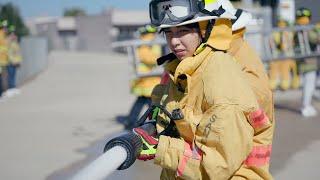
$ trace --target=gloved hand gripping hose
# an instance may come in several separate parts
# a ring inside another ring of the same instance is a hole
[[[179,133],[171,133],[173,132],[177,132],[175,129],[174,120],[178,120],[183,118],[182,112],[178,109],[174,110],[171,115],[166,109],[161,106],[152,105],[140,120],[137,124],[140,126],[134,129],[137,131],[130,131],[123,134],[110,140],[105,146],[104,151],[105,153],[91,163],[72,177],[71,180],[103,180],[116,169],[121,170],[129,168],[133,164],[137,158],[144,160],[149,160],[153,158],[156,152],[157,145],[159,136],[164,135],[174,137],[179,137]],[[160,108],[170,119],[170,123],[165,130],[158,134],[157,135],[156,128],[156,120],[150,120],[146,121],[147,117],[152,113],[153,115],[151,119],[157,119],[156,117]]]
[[[158,105],[152,105],[136,123],[137,129],[143,130],[149,135],[153,137],[157,138],[161,135],[164,135],[173,137],[177,137],[180,135],[177,133],[172,133],[174,130],[174,121],[177,120],[183,119],[183,115],[180,109],[177,109],[170,113],[162,106]],[[126,169],[130,167],[140,155],[140,154],[143,149],[143,143],[141,137],[138,132],[129,131],[124,134],[114,138],[105,145],[104,152],[116,146],[120,146],[126,149],[127,155],[126,159],[117,169],[120,170]],[[147,120],[147,119],[155,108],[159,108],[166,115],[170,118],[170,123],[167,128],[163,131],[157,135],[156,126],[156,120]]]
[[[118,168],[118,170],[123,170],[129,168],[135,161],[140,154],[141,153],[143,144],[140,137],[136,134],[131,131],[124,134],[114,138],[107,143],[104,148],[104,152],[108,151],[110,149],[116,146],[120,146],[126,149],[127,154],[127,158],[126,159]],[[152,123],[147,123],[140,127],[139,127],[151,135],[156,133],[156,129],[154,124]]]

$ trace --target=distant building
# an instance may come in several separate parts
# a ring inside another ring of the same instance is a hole
[[[118,10],[114,9],[116,10],[112,10],[112,22],[113,28],[115,32],[114,36],[115,40],[123,40],[133,38],[135,33],[139,27],[144,26],[142,25],[150,24],[149,12],[147,10],[141,11],[136,11]]]
[[[109,9],[98,15],[93,15],[74,17],[40,17],[27,20],[27,25],[30,29],[32,35],[39,36],[44,36],[48,38],[49,42],[49,49],[66,50],[100,51],[106,51],[111,50],[111,42],[121,40],[134,38],[134,34],[139,27],[149,23],[149,16],[148,11],[126,11],[114,9]]]

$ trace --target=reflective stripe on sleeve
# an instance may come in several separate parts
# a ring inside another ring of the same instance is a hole
[[[268,124],[269,120],[269,119],[266,114],[262,109],[258,109],[260,110],[255,111],[250,114],[250,122],[254,129],[255,128],[259,128],[267,124]]]
[[[258,167],[263,166],[269,164],[270,158],[271,153],[272,145],[264,145],[260,146],[254,146],[251,152],[247,158],[244,162],[245,165],[249,166],[253,166]]]
[[[201,160],[202,156],[202,154],[201,150],[196,147],[192,148],[191,149],[191,145],[189,143],[185,142],[185,147],[183,157],[180,161],[178,167],[176,175],[179,177],[180,176],[182,176],[188,161],[190,158],[194,159]]]

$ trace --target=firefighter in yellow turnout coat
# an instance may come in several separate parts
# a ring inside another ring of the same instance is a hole
[[[143,156],[155,157],[155,163],[163,167],[161,179],[272,179],[268,173],[253,171],[249,168],[258,165],[265,165],[269,158],[259,158],[262,153],[265,157],[270,154],[271,146],[257,147],[256,143],[263,143],[264,139],[256,140],[254,136],[271,127],[272,123],[264,111],[260,108],[254,93],[247,80],[246,75],[242,70],[240,64],[231,56],[225,52],[229,47],[232,37],[231,22],[227,19],[234,19],[233,14],[226,11],[222,6],[218,4],[216,10],[210,10],[210,16],[202,15],[198,11],[207,12],[202,9],[185,8],[197,12],[195,16],[186,18],[178,18],[177,5],[193,6],[194,1],[167,1],[163,2],[154,0],[150,4],[152,21],[156,23],[159,17],[163,17],[159,24],[165,33],[170,48],[178,59],[172,59],[164,66],[169,75],[168,84],[158,86],[154,89],[153,102],[160,104],[170,111],[180,109],[184,115],[182,119],[174,121],[181,138],[175,138],[167,136],[160,136],[158,140],[149,141],[145,134],[137,132],[151,150],[150,144],[157,144],[156,151],[144,151]],[[160,110],[157,120],[157,127],[160,132],[169,123],[169,119]],[[198,45],[193,51],[187,47],[193,46],[184,41],[189,38],[194,38],[196,31],[202,42],[191,41]],[[210,19],[216,19],[212,31],[208,22],[206,27],[201,22]],[[158,6],[158,10],[169,16],[153,16]],[[221,3],[218,1],[213,1],[213,3]],[[204,5],[205,10],[208,5]]]
[[[296,64],[295,60],[291,59],[283,59],[283,60],[271,62],[270,65],[269,76],[270,74],[270,85],[272,90],[274,90],[278,88],[278,78],[280,81],[280,85],[281,89],[286,90],[290,88],[294,88],[295,89],[299,87],[300,85],[300,79],[298,75],[297,65]],[[280,32],[276,32],[272,34],[274,39],[275,45],[276,45],[274,53],[276,56],[283,55],[289,56],[294,56],[294,35],[292,32],[288,31],[284,31]],[[285,28],[289,26],[288,22],[283,20],[279,20],[278,23],[278,27],[281,28]]]
[[[303,89],[302,106],[300,110],[302,115],[305,117],[313,117],[318,114],[317,110],[312,104],[313,95],[315,91],[316,87],[317,69],[317,58],[312,57],[310,58],[306,58],[298,60],[297,65],[298,63],[298,70],[301,75],[302,73],[304,78],[303,85]],[[310,51],[316,51],[316,47],[317,33],[313,30],[309,31],[300,31],[296,32],[295,38],[297,46],[299,43],[299,38],[300,34],[305,39],[309,39],[309,44],[297,51],[301,53],[303,51],[308,52],[310,47]],[[296,10],[296,24],[302,26],[309,25],[311,20],[312,14],[311,10],[307,8],[302,7]]]
[[[140,63],[137,70],[139,73],[146,73],[151,72],[153,68],[154,69],[156,65],[156,61],[161,55],[161,46],[159,45],[147,46],[148,45],[143,45],[138,48],[138,57],[140,61]],[[132,93],[138,96],[150,97],[151,95],[152,89],[153,89],[155,85],[159,84],[160,80],[160,77],[155,76],[157,77],[148,77],[138,78],[134,80],[133,80],[131,88]],[[141,41],[150,41],[155,39],[155,34],[157,30],[154,26],[147,25],[146,26],[139,29],[140,37]]]
[[[263,63],[253,48],[244,39],[245,27],[251,19],[251,14],[242,10],[238,9],[233,11],[237,17],[233,22],[232,28],[233,32],[233,38],[228,52],[235,57],[236,61],[242,66],[241,70],[245,73],[245,77],[254,93],[259,105],[261,112],[265,113],[267,119],[269,119],[270,125],[262,129],[254,127],[255,131],[253,139],[254,143],[253,148],[245,163],[236,174],[239,179],[256,179],[273,179],[269,171],[269,163],[275,122],[274,121],[274,108],[273,95],[268,83],[268,77],[265,71]],[[229,5],[229,9],[233,10],[232,4],[228,1],[224,2]]]
[[[2,75],[1,77],[2,72],[5,68],[8,63],[8,44],[6,38],[6,21],[1,21],[0,19],[0,96],[1,96],[3,91],[2,82]]]
[[[118,116],[117,119],[119,122],[124,124],[127,129],[130,129],[134,127],[137,120],[139,116],[141,111],[145,105],[149,106],[151,103],[151,94],[153,89],[156,85],[160,83],[161,77],[159,76],[149,76],[147,77],[138,77],[132,80],[131,85],[131,93],[137,97],[136,100],[132,106],[130,111],[127,116]],[[156,61],[161,55],[161,46],[159,45],[147,46],[149,45],[143,45],[137,48],[137,54],[139,59],[139,63],[136,70],[140,74],[146,74],[151,72],[157,66]],[[155,39],[155,34],[157,31],[156,27],[150,25],[146,25],[138,29],[140,36],[140,40],[145,41],[151,41]]]
[[[4,97],[11,97],[20,94],[20,90],[16,87],[16,73],[22,62],[22,59],[18,38],[15,33],[15,26],[11,25],[10,25],[8,29],[7,44],[8,42],[7,48],[8,46],[8,63],[6,67],[7,73],[7,82],[8,88],[3,94]]]

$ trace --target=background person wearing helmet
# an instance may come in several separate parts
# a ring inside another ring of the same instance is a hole
[[[282,90],[287,90],[290,88],[295,88],[293,89],[299,88],[300,84],[300,79],[298,75],[296,61],[292,59],[284,59],[270,62],[269,77],[270,75],[270,85],[272,90],[277,90],[279,83]],[[276,45],[275,50],[273,53],[276,57],[281,56],[287,56],[291,57],[294,56],[294,36],[293,32],[284,30],[282,31],[277,31],[272,33],[272,37]],[[280,28],[285,28],[289,26],[288,22],[280,19],[276,25]]]
[[[316,49],[317,52],[320,52],[320,22],[317,22],[315,26],[314,31],[317,35],[317,37],[315,43],[317,44]],[[318,89],[317,89],[314,95],[315,95],[316,99],[319,100],[320,100],[320,90]],[[318,75],[319,77],[320,63],[320,57],[318,57]],[[316,84],[319,89],[320,86],[320,79],[318,79]]]
[[[142,110],[145,105],[150,106],[151,102],[151,93],[154,87],[155,86],[160,83],[160,76],[151,76],[149,77],[142,77],[132,80],[131,85],[131,93],[136,96],[137,96],[136,100],[132,106],[130,111],[127,116],[121,116],[117,117],[118,121],[124,124],[127,129],[131,129],[135,124]],[[156,66],[156,61],[161,55],[161,46],[159,45],[147,46],[149,45],[141,45],[137,51],[138,57],[140,61],[137,71],[140,73],[150,73]],[[157,30],[154,26],[150,25],[146,25],[146,26],[139,28],[138,31],[140,35],[140,39],[143,41],[150,41],[155,39]]]
[[[0,19],[0,97],[2,96],[3,90],[3,84],[2,79],[3,71],[8,63],[8,51],[6,35],[6,31],[7,21],[5,20],[1,21]]]
[[[253,91],[261,109],[261,113],[265,113],[271,124],[262,129],[254,127],[255,131],[253,139],[254,143],[253,148],[246,162],[237,172],[235,176],[247,179],[273,179],[269,171],[269,167],[270,153],[272,145],[275,124],[274,117],[274,108],[273,95],[269,85],[269,80],[263,64],[258,54],[249,44],[244,38],[244,35],[246,30],[246,26],[252,18],[251,14],[241,9],[234,9],[230,1],[226,0],[223,0],[223,5],[228,11],[233,12],[237,19],[232,20],[232,40],[229,48],[227,52],[234,57],[236,61],[240,64],[241,68],[245,75],[245,78]],[[264,154],[260,158],[255,158],[261,154]],[[260,163],[256,163],[258,159]]]
[[[271,146],[268,151],[253,157],[250,153],[254,145],[253,133],[270,127],[271,123],[265,113],[260,109],[251,87],[245,79],[245,75],[240,66],[225,50],[229,45],[232,38],[231,19],[235,17],[220,6],[211,12],[211,17],[200,12],[204,6],[199,6],[199,1],[172,0],[172,1],[153,0],[150,4],[150,15],[153,23],[158,24],[165,34],[168,45],[177,59],[169,59],[164,67],[170,78],[168,84],[163,84],[156,87],[153,94],[153,103],[163,105],[169,112],[180,109],[183,115],[182,119],[173,121],[181,137],[160,136],[159,140],[137,128],[133,129],[143,140],[147,149],[140,157],[146,159],[151,159],[155,156],[155,163],[163,167],[161,179],[234,179],[241,178],[237,174],[242,166],[249,166],[255,161],[260,161],[259,157],[270,154]],[[157,129],[161,132],[168,124],[169,119],[160,111],[157,118]],[[246,174],[251,179],[271,179],[270,174],[256,174],[245,169],[241,174]],[[201,22],[215,18],[215,22],[211,22],[204,26]],[[212,42],[206,42],[210,35]]]
[[[8,89],[4,92],[3,96],[6,97],[12,97],[12,96],[20,94],[20,90],[16,88],[16,71],[17,69],[20,65],[22,61],[21,52],[20,53],[20,48],[17,37],[15,33],[15,26],[11,25],[10,27],[9,25],[8,31],[9,33],[7,37],[8,47],[8,63],[6,68],[7,72],[7,79]]]
[[[301,114],[306,117],[312,117],[317,115],[317,111],[312,104],[312,98],[315,91],[316,76],[317,64],[317,59],[315,58],[306,58],[302,60],[298,60],[298,69],[300,74],[303,74],[304,79],[303,80],[303,92],[302,103]],[[296,24],[301,26],[308,25],[310,24],[311,16],[312,14],[310,10],[306,8],[302,7],[303,8],[299,8],[296,12]],[[299,39],[299,35],[303,36],[304,38],[308,38],[310,43],[310,50],[314,52],[316,45],[313,43],[316,36],[313,35],[314,32],[310,31],[298,31],[295,36],[296,43],[298,46]],[[304,50],[307,52],[307,49]]]

